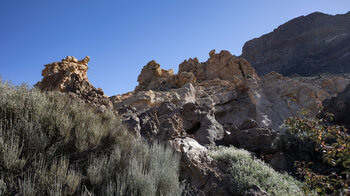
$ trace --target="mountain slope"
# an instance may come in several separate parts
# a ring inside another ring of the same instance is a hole
[[[272,71],[276,71],[284,75],[300,74],[298,75],[308,76],[326,72],[331,73],[346,73],[350,72],[350,12],[333,16],[317,12],[296,18],[280,26],[272,32],[255,39],[248,41],[244,46],[242,52],[242,57],[246,58],[253,66],[259,75],[263,75]]]

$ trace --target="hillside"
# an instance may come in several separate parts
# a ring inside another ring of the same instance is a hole
[[[299,77],[289,78],[275,72],[271,72],[264,77],[259,77],[249,62],[242,58],[237,57],[226,51],[216,53],[213,49],[209,54],[210,58],[204,62],[199,62],[197,58],[189,59],[179,65],[179,71],[176,75],[172,70],[163,70],[157,62],[151,61],[143,67],[138,78],[139,85],[135,87],[134,91],[121,95],[107,97],[102,90],[94,87],[87,78],[88,63],[89,57],[79,61],[73,57],[68,57],[60,62],[48,64],[42,73],[43,78],[36,86],[40,91],[57,91],[68,94],[73,99],[81,100],[87,104],[93,106],[97,112],[105,112],[111,110],[120,117],[124,125],[136,140],[146,140],[151,143],[160,141],[169,145],[181,156],[179,170],[179,181],[184,187],[182,194],[187,195],[239,195],[243,194],[302,195],[302,184],[290,176],[281,174],[276,171],[288,171],[297,176],[294,161],[312,160],[321,163],[314,166],[315,171],[321,168],[329,168],[326,163],[322,163],[313,142],[303,143],[304,139],[299,141],[298,137],[305,137],[296,135],[292,137],[287,134],[291,128],[287,129],[284,120],[290,118],[303,118],[307,112],[307,119],[314,119],[318,117],[320,110],[319,106],[326,100],[335,96],[346,88],[350,81],[349,76],[335,75],[328,75],[316,77]],[[235,166],[234,162],[241,164],[238,157],[250,165],[246,167]],[[243,172],[246,178],[241,178],[234,172]],[[259,158],[263,159],[266,163],[262,162]]]
[[[296,18],[278,27],[272,32],[255,39],[246,42],[243,48],[241,56],[247,59],[253,66],[259,75],[264,75],[272,71],[275,71],[284,75],[289,76],[295,74],[306,76],[316,75],[322,73],[350,73],[350,11],[346,14],[330,15],[316,12],[309,15]]]

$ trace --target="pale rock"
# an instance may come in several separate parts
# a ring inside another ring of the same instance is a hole
[[[205,195],[228,195],[229,189],[227,181],[230,179],[229,175],[225,173],[218,168],[218,163],[209,156],[208,155],[208,150],[204,147],[199,144],[196,140],[186,137],[184,138],[176,138],[173,140],[169,141],[170,145],[178,152],[181,153],[180,172],[180,176],[182,180],[186,180],[193,186],[203,191]]]

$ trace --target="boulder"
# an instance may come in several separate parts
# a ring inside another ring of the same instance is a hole
[[[255,185],[251,186],[247,191],[244,191],[246,192],[242,195],[247,196],[270,196],[267,192],[263,191],[259,186]]]
[[[267,128],[259,127],[255,121],[251,119],[248,119],[240,125],[238,129],[235,128],[229,132],[224,135],[225,137],[226,145],[233,145],[240,148],[243,148],[249,151],[259,153],[272,153],[276,150],[272,146],[272,141],[276,138],[277,134],[276,132],[272,130]]]
[[[229,195],[229,187],[227,182],[230,180],[229,174],[219,169],[218,165],[219,163],[212,159],[208,154],[208,150],[204,147],[199,144],[196,140],[186,137],[184,138],[176,138],[173,140],[169,141],[170,145],[178,152],[181,153],[180,172],[180,180],[186,180],[190,185],[195,187],[200,190],[206,195]]]
[[[334,114],[334,123],[341,125],[343,125],[349,129],[350,129],[350,85],[348,85],[346,89],[338,94],[336,97],[326,100],[323,103],[324,106],[326,111]]]

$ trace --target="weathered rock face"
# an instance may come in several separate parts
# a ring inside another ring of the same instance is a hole
[[[149,85],[155,89],[132,92],[122,95],[111,97],[113,104],[116,109],[124,105],[135,107],[138,113],[140,114],[165,102],[171,102],[181,107],[188,103],[197,103],[212,109],[216,120],[223,125],[238,126],[245,120],[249,118],[253,119],[262,127],[278,130],[284,119],[293,116],[300,115],[302,111],[308,111],[311,116],[315,116],[319,109],[319,106],[324,99],[334,96],[349,84],[350,78],[342,76],[306,77],[287,78],[275,72],[273,72],[260,79],[256,75],[254,71],[242,71],[254,69],[248,64],[241,63],[245,66],[240,66],[232,63],[232,69],[226,62],[235,62],[236,58],[226,52],[222,52],[218,54],[211,52],[211,56],[208,61],[204,63],[200,63],[195,59],[191,59],[180,64],[179,72],[180,74],[167,77],[169,81],[163,84],[171,84],[169,77],[177,81],[177,76],[183,73],[190,73],[197,79],[184,85],[180,88],[175,86],[166,91],[159,91],[159,85]],[[232,78],[223,74],[230,71],[208,71],[208,67],[215,65],[221,69],[231,69],[232,74],[237,73]],[[155,84],[151,82],[141,84]],[[246,62],[241,59],[240,62]]]
[[[107,96],[104,95],[102,89],[98,88],[98,89],[91,85],[87,78],[88,63],[90,59],[87,55],[83,60],[78,61],[76,58],[68,56],[66,59],[62,59],[62,61],[49,64],[45,65],[46,68],[42,72],[43,79],[35,85],[39,89],[45,91],[58,91],[68,93],[72,96],[83,100],[88,103],[101,107],[111,107],[111,103]]]
[[[325,100],[323,103],[327,112],[330,112],[334,114],[334,121],[336,124],[345,125],[349,130],[350,128],[350,85],[348,85],[346,89],[338,94],[337,97],[335,97],[331,99]]]
[[[285,75],[299,74],[303,76],[315,75],[315,74],[328,72],[331,73],[350,73],[350,11],[346,14],[333,16],[317,12],[309,15],[296,18],[280,26],[272,32],[255,39],[249,41],[243,46],[242,57],[246,58],[255,68],[259,75],[263,75],[273,71],[279,72]]]
[[[206,146],[214,144],[232,145],[252,151],[258,154],[275,153],[271,145],[283,120],[289,117],[298,115],[304,110],[308,110],[311,116],[315,116],[319,109],[318,106],[325,98],[334,96],[348,84],[350,79],[342,76],[322,77],[299,77],[289,78],[275,72],[268,74],[264,78],[259,78],[254,70],[246,60],[235,57],[225,51],[216,54],[212,50],[209,60],[201,64],[196,58],[187,60],[180,64],[178,74],[168,71],[161,70],[159,65],[152,61],[145,66],[138,80],[139,84],[134,92],[111,97],[114,109],[122,116],[123,120],[128,127],[130,131],[151,141],[156,140],[166,141],[182,154],[181,165],[181,179],[186,179],[192,186],[201,191],[206,195],[221,195],[230,194],[225,186],[228,172],[224,164],[212,160],[208,155]],[[263,190],[253,186],[246,195],[267,195]],[[280,157],[275,157],[274,162],[279,161]],[[276,168],[285,169],[277,164]]]
[[[236,57],[231,54],[227,51],[224,50],[217,54],[216,54],[214,49],[209,54],[210,58],[205,63],[199,63],[197,58],[191,59],[185,61],[179,65],[179,73],[185,72],[189,72],[193,73],[197,80],[201,81],[218,79],[232,81],[236,80],[241,80],[245,78],[252,78],[257,79],[257,75],[255,71],[251,65],[245,59]]]
[[[175,75],[172,69],[166,70],[161,69],[159,64],[154,61],[150,61],[142,70],[138,78],[139,85],[135,88],[135,92],[150,90],[157,91],[167,91],[171,89],[183,87],[182,86],[187,83],[194,83],[203,81],[216,79],[234,81],[238,82],[246,78],[252,78],[257,79],[257,75],[249,62],[242,58],[235,57],[227,51],[222,50],[219,54],[215,54],[215,50],[210,51],[210,58],[205,63],[199,63],[197,58],[185,61],[179,65],[179,73]]]
[[[153,141],[156,139],[162,141],[167,141],[179,137],[193,137],[200,145],[206,145],[215,144],[215,141],[223,139],[224,135],[223,127],[215,119],[213,112],[205,106],[192,103],[188,103],[180,107],[177,105],[169,102],[165,102],[160,105],[152,108],[145,112],[139,115],[136,114],[136,110],[133,110],[126,106],[122,107],[118,110],[118,114],[122,116],[126,124],[132,132],[139,132],[139,134],[148,140]]]

